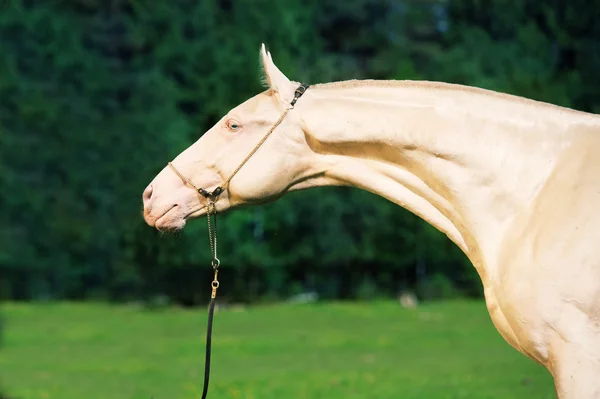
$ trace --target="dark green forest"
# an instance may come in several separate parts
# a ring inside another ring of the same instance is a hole
[[[167,301],[189,306],[206,303],[212,278],[206,221],[193,221],[180,235],[162,235],[146,225],[141,215],[141,192],[166,163],[196,140],[228,110],[263,89],[260,81],[259,46],[265,42],[281,70],[293,80],[314,83],[350,79],[423,79],[465,84],[506,92],[590,112],[600,112],[600,2],[579,0],[422,0],[418,1],[368,0],[169,0],[0,0],[0,298],[7,300],[66,300]],[[444,235],[400,207],[374,195],[352,188],[320,188],[288,195],[272,204],[232,212],[219,218],[221,295],[232,301],[252,302],[284,299],[311,290],[326,299],[366,299],[395,296],[404,289],[413,290],[423,299],[482,294],[478,275],[458,248]]]

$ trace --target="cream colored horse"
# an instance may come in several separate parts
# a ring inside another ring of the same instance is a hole
[[[370,191],[408,209],[447,235],[470,258],[484,285],[486,303],[495,327],[511,346],[548,368],[554,378],[559,399],[600,399],[600,116],[476,88],[440,83],[400,81],[351,81],[311,86],[255,154],[243,166],[215,202],[220,213],[243,204],[256,204],[275,199],[288,192],[320,186],[347,185]],[[176,168],[195,185],[210,190],[222,184],[286,110],[299,83],[291,82],[276,66],[263,45],[260,53],[269,89],[234,108],[196,142],[171,161]],[[166,166],[143,192],[145,222],[159,229],[182,229],[187,220],[206,215],[206,200]]]

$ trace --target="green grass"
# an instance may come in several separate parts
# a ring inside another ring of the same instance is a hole
[[[428,304],[412,310],[403,309],[395,302],[353,304],[280,305],[249,308],[243,311],[219,311],[215,315],[210,399],[261,399],[456,398],[555,398],[551,378],[548,372],[510,347],[495,330],[482,302],[457,302]],[[0,350],[0,384],[17,399],[197,399],[201,395],[206,317],[205,310],[168,309],[157,311],[144,311],[133,307],[90,304],[49,304],[45,305],[9,304],[2,311],[7,323],[4,346]]]

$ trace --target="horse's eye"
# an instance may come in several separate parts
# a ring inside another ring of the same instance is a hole
[[[237,121],[233,120],[229,120],[227,123],[227,128],[232,131],[238,131],[241,127],[241,126]]]

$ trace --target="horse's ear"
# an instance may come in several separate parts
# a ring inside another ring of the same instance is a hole
[[[270,52],[267,52],[263,42],[260,52],[263,75],[263,83],[277,95],[281,101],[287,102],[291,101],[293,97],[294,87],[292,83],[278,68],[273,61]]]

